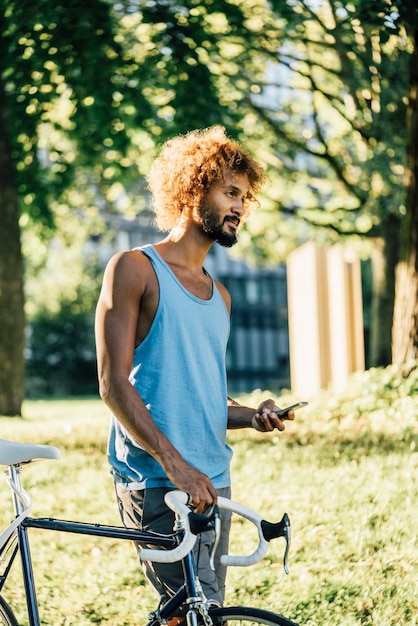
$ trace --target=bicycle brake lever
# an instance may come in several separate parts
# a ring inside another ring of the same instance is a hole
[[[283,564],[284,570],[286,574],[289,574],[289,568],[288,570],[287,560],[289,552],[290,547],[291,535],[290,522],[289,518],[287,518],[288,522],[288,524],[286,524],[286,532],[284,536],[286,542],[285,551],[283,559]]]
[[[291,531],[290,520],[286,512],[279,523],[274,523],[268,522],[265,520],[261,520],[261,527],[263,535],[266,541],[270,542],[273,539],[279,537],[284,537],[286,542],[283,564],[285,573],[289,575],[289,570],[287,564],[287,560],[289,552],[291,539]]]
[[[218,506],[215,506],[214,513],[214,541],[213,541],[209,556],[209,565],[212,571],[215,571],[215,556],[217,548],[219,543],[221,531],[221,521]]]
[[[209,530],[214,530],[214,540],[211,547],[209,557],[209,564],[212,571],[215,571],[215,565],[214,560],[216,551],[220,538],[221,525],[220,520],[219,507],[216,505],[212,505],[207,510],[200,514],[197,514],[192,511],[188,514],[189,522],[191,532],[196,535],[199,533]]]

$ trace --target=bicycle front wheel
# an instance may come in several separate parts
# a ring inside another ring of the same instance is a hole
[[[255,608],[238,606],[236,607],[228,607],[214,608],[209,611],[210,616],[213,622],[214,626],[225,623],[225,626],[250,626],[254,624],[259,624],[267,626],[299,626],[296,623],[278,614],[266,610]]]
[[[0,626],[19,626],[18,622],[10,607],[9,606],[2,596],[0,596]]]

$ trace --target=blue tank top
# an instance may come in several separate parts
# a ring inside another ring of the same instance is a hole
[[[135,350],[130,380],[147,407],[157,425],[189,464],[208,475],[216,489],[231,485],[229,468],[232,452],[226,443],[227,415],[227,392],[225,356],[229,332],[229,316],[224,302],[214,282],[211,300],[202,300],[186,290],[151,244],[140,249],[151,261],[159,283],[159,301],[155,317],[146,338]],[[143,489],[147,487],[173,486],[168,479],[161,465],[138,444],[116,418],[112,415],[108,446],[108,457],[115,480],[132,489]]]

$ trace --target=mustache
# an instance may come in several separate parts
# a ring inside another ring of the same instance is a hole
[[[236,216],[226,216],[224,219],[224,223],[227,222],[232,222],[238,226],[240,223],[240,219]]]

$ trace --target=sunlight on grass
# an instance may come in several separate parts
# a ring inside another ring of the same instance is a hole
[[[417,572],[418,554],[416,522],[418,479],[418,375],[416,369],[406,378],[387,368],[354,376],[344,394],[336,395],[327,390],[296,415],[296,422],[287,424],[286,433],[263,435],[250,430],[229,432],[229,441],[234,450],[233,466],[233,498],[251,507],[271,521],[278,521],[286,510],[292,521],[292,542],[288,577],[283,571],[283,540],[274,541],[267,559],[252,568],[229,568],[227,603],[252,605],[277,611],[307,626],[361,625],[416,626],[418,610]],[[62,460],[35,463],[24,468],[23,481],[34,500],[33,515],[115,524],[120,524],[106,457],[108,411],[97,399],[65,399],[58,401],[31,401],[24,404],[24,418],[1,418],[1,438],[57,445],[62,451]],[[120,626],[144,623],[150,610],[155,607],[155,596],[145,581],[130,542],[30,530],[30,537],[43,624],[84,626],[95,623]],[[254,534],[249,523],[234,521],[230,553],[250,553],[256,544]],[[17,566],[3,593],[23,623],[27,623],[19,571]],[[13,515],[6,484],[0,481],[0,528],[4,527]],[[256,406],[261,398],[272,393],[256,391],[239,399],[245,404]],[[295,399],[288,393],[279,401],[282,405]]]

